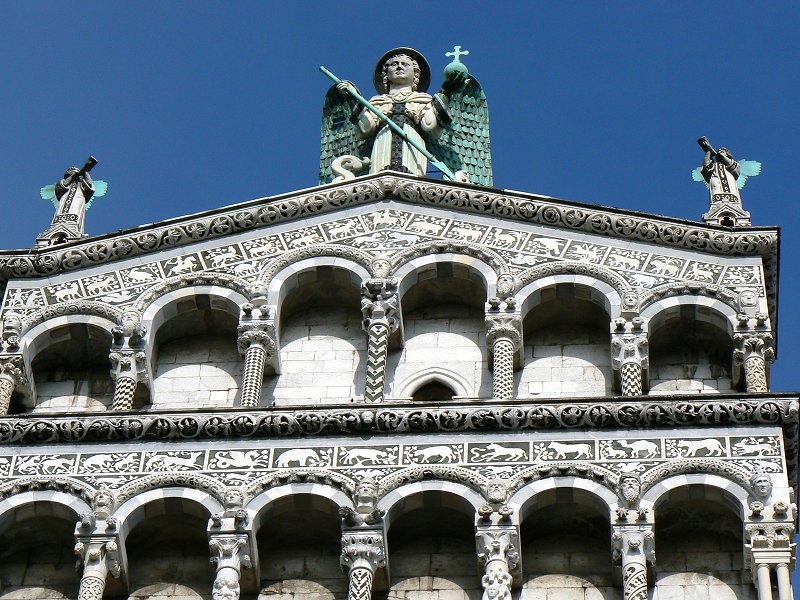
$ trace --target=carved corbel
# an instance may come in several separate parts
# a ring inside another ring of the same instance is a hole
[[[15,389],[23,388],[27,388],[31,379],[27,378],[25,363],[22,354],[6,354],[0,356],[0,415],[4,415],[8,413],[9,408],[12,395]]]
[[[104,591],[108,574],[123,581],[123,585],[127,588],[127,578],[126,559],[119,540],[116,520],[112,515],[115,505],[115,498],[112,492],[101,488],[93,496],[91,502],[91,512],[81,515],[75,531],[75,553],[78,557],[78,567],[82,572],[78,598],[82,600],[101,600]]]
[[[11,353],[16,352],[19,348],[20,338],[22,334],[23,324],[21,317],[15,313],[7,312],[3,314],[2,325],[2,346],[0,346],[0,350]]]
[[[345,505],[338,510],[345,530],[353,529],[382,527],[382,520],[385,514],[385,509],[377,505],[378,486],[374,480],[368,477],[364,477],[357,482],[353,496],[355,510]]]
[[[734,333],[734,384],[738,385],[741,380],[741,371],[743,367],[746,388],[746,392],[768,392],[768,364],[772,362],[775,356],[773,335],[769,332],[761,332],[749,331]]]
[[[618,373],[620,388],[623,396],[636,396],[641,395],[647,390],[647,374],[649,367],[648,344],[647,335],[643,327],[643,320],[637,317],[630,320],[620,318],[614,321],[612,329],[611,349],[612,355],[612,367]]]

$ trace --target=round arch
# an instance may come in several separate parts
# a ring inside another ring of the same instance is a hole
[[[47,513],[51,516],[60,517],[77,523],[80,515],[91,511],[89,504],[82,498],[61,491],[41,490],[33,490],[12,495],[0,501],[0,532],[4,531],[7,527],[17,520],[18,515],[24,514],[25,510],[30,508],[31,516],[41,516],[42,510],[37,510],[37,506],[47,506]]]
[[[169,499],[174,499],[185,514],[193,514],[208,519],[211,515],[223,511],[223,505],[209,493],[196,489],[181,487],[169,487],[145,491],[126,500],[113,513],[118,520],[120,535],[123,540],[133,528],[146,517],[146,507],[154,503],[162,503]]]
[[[342,491],[332,486],[316,483],[291,483],[270,488],[259,493],[244,505],[250,516],[253,530],[256,534],[263,522],[269,515],[272,507],[276,502],[287,499],[291,500],[299,495],[307,495],[315,499],[322,505],[327,505],[334,508],[334,513],[337,513],[339,508],[354,508],[352,500]]]
[[[439,265],[448,264],[465,268],[470,273],[470,279],[479,281],[486,291],[487,299],[497,295],[496,289],[498,276],[497,271],[486,261],[468,254],[446,252],[437,254],[427,254],[413,258],[405,262],[399,263],[394,270],[393,275],[399,279],[398,291],[402,301],[402,296],[415,284],[419,282],[419,274],[428,269],[436,269]]]
[[[26,332],[22,337],[20,342],[25,360],[30,366],[37,354],[60,339],[53,337],[53,333],[62,328],[80,324],[96,328],[107,332],[110,340],[112,328],[116,326],[116,322],[108,318],[96,315],[75,313],[55,317],[41,322]]]
[[[599,513],[610,519],[618,504],[617,496],[613,491],[597,482],[572,476],[549,477],[533,481],[519,489],[512,495],[507,504],[512,510],[512,521],[519,526],[531,512],[537,508],[549,506],[564,500],[564,494],[571,494],[576,502],[588,504]]]
[[[467,513],[477,514],[477,509],[487,503],[482,495],[466,485],[451,481],[428,479],[402,485],[390,491],[378,500],[378,504],[386,510],[385,522],[387,530],[391,527],[392,522],[400,515],[413,507],[412,498],[417,495],[426,492],[433,492],[442,494],[454,500],[453,505],[454,509]]]
[[[651,486],[642,496],[640,503],[640,507],[650,509],[652,515],[667,501],[683,493],[687,493],[691,490],[696,490],[707,499],[716,501],[726,506],[731,510],[744,522],[747,511],[749,492],[739,484],[729,479],[716,475],[704,473],[690,473],[668,477]]]
[[[341,269],[349,273],[353,284],[360,289],[361,282],[371,277],[371,271],[361,263],[348,258],[325,253],[306,259],[307,254],[297,254],[297,261],[287,262],[287,257],[282,257],[278,263],[280,268],[271,272],[269,266],[261,278],[267,287],[267,294],[268,304],[277,307],[278,312],[283,301],[290,291],[300,285],[298,280],[300,273],[312,271],[319,267],[329,267]]]
[[[737,325],[736,312],[733,308],[724,302],[708,296],[690,295],[679,295],[661,299],[650,304],[640,313],[644,323],[645,330],[651,333],[665,322],[669,317],[678,313],[685,307],[691,308],[696,319],[711,324],[725,331],[731,337]]]
[[[622,301],[620,292],[606,281],[591,276],[576,274],[561,273],[544,275],[523,286],[515,295],[515,299],[523,320],[527,313],[541,303],[542,292],[546,289],[565,284],[589,289],[590,301],[603,307],[611,320],[618,318],[621,314]]]

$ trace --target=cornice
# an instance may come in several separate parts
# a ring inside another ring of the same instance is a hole
[[[373,405],[338,405],[295,410],[278,408],[132,412],[17,415],[0,417],[0,444],[107,442],[124,441],[192,439],[266,438],[299,436],[425,433],[470,431],[502,431],[709,426],[759,424],[783,426],[792,439],[798,440],[798,395],[748,394],[701,398],[694,396],[647,397],[599,400],[595,399],[578,399],[568,402],[492,401],[421,406],[389,403]]]
[[[348,182],[323,186],[277,196],[264,198],[89,238],[55,247],[0,251],[0,282],[12,278],[43,277],[191,244],[249,230],[255,230],[336,210],[391,199],[413,204],[438,206],[454,210],[590,233],[721,255],[761,256],[768,260],[777,259],[779,227],[749,227],[732,230],[690,221],[537,195],[392,173],[370,175]]]

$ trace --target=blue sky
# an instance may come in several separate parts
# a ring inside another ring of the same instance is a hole
[[[703,4],[695,2],[408,2],[400,3],[244,2],[83,2],[78,3],[16,2],[4,5],[4,35],[0,36],[2,140],[0,144],[3,219],[0,247],[28,247],[51,220],[51,205],[39,198],[39,187],[54,182],[70,164],[81,165],[90,152],[100,160],[93,175],[110,183],[108,196],[97,201],[88,215],[88,233],[101,233],[256,198],[313,186],[317,177],[320,109],[329,81],[316,70],[321,63],[370,94],[373,63],[388,48],[408,44],[425,53],[433,68],[433,88],[440,84],[445,52],[458,43],[471,52],[463,61],[481,82],[489,99],[496,186],[698,220],[709,203],[705,187],[691,180],[690,171],[702,161],[696,138],[706,134],[715,146],[727,145],[737,157],[762,161],[763,173],[749,181],[742,197],[756,225],[782,225],[779,358],[771,373],[773,390],[799,389],[796,371],[800,350],[794,342],[800,320],[798,293],[800,222],[795,189],[797,180],[800,4],[793,2]]]

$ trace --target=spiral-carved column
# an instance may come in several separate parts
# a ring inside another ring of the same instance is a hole
[[[361,294],[362,327],[367,332],[368,338],[367,358],[364,400],[368,402],[381,402],[384,398],[389,337],[399,326],[399,318],[397,288],[398,280],[395,278],[365,280],[362,284]]]
[[[735,333],[734,338],[735,345],[734,358],[736,363],[743,365],[747,392],[769,392],[767,377],[767,363],[774,359],[773,337],[771,333],[748,333]]]
[[[372,593],[375,571],[386,564],[384,537],[382,530],[374,530],[370,531],[348,531],[342,533],[342,550],[340,561],[342,568],[348,572],[349,581],[348,590],[348,600],[370,600]]]
[[[493,309],[487,312],[485,320],[487,333],[487,344],[489,355],[489,364],[493,374],[493,397],[502,400],[511,400],[514,395],[514,366],[515,356],[522,344],[521,323],[521,317],[518,313],[501,312],[497,309]]]
[[[648,588],[647,567],[648,563],[653,564],[655,560],[654,553],[654,539],[652,528],[646,524],[639,526],[622,526],[616,527],[612,537],[615,560],[621,562],[624,600],[648,600]]]
[[[0,415],[4,415],[8,413],[9,408],[12,395],[14,391],[18,386],[23,385],[28,381],[25,376],[23,356],[18,353],[13,355],[4,355],[0,356]]]
[[[244,357],[241,402],[242,407],[255,407],[259,406],[266,364],[276,355],[277,345],[274,333],[276,327],[270,322],[252,321],[239,324],[238,350]]]
[[[648,344],[647,337],[643,330],[643,320],[637,317],[629,321],[621,318],[616,320],[613,327],[611,344],[612,354],[612,366],[619,374],[619,380],[622,396],[638,396],[644,394],[646,388],[645,373],[648,368]]]

